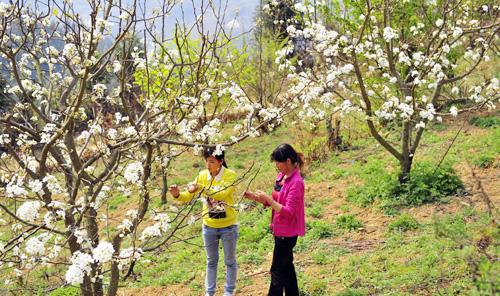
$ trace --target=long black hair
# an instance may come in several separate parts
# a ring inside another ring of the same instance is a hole
[[[278,145],[271,154],[271,161],[284,162],[288,159],[290,159],[292,163],[292,164],[296,165],[302,170],[304,165],[303,154],[301,153],[297,153],[295,149],[289,144],[285,143],[281,143],[283,144]]]
[[[222,165],[227,168],[227,164],[225,160],[225,155],[224,151],[219,151],[222,152],[214,156],[214,153],[216,149],[216,147],[208,146],[203,149],[203,156],[205,160],[209,157],[212,156],[217,159],[217,160],[222,161]]]

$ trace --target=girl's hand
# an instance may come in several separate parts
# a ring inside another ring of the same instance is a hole
[[[249,199],[253,200],[260,203],[263,203],[262,199],[259,197],[261,196],[259,196],[254,193],[250,191],[245,191],[244,194],[245,197]]]
[[[189,184],[187,187],[188,192],[193,193],[197,191],[199,187],[198,184]]]
[[[243,196],[249,199],[254,200],[256,201],[257,197],[253,192],[249,191],[245,191],[243,195],[245,195]]]
[[[271,204],[271,203],[273,200],[271,196],[266,194],[266,193],[260,190],[259,190],[254,194],[261,200],[259,201],[265,204]]]
[[[180,194],[180,192],[178,186],[174,184],[169,186],[169,190],[171,194],[174,198],[178,198]]]

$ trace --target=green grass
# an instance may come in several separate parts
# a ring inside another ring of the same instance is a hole
[[[411,216],[407,214],[403,214],[389,224],[388,229],[393,232],[404,232],[418,229],[420,225],[416,219]]]
[[[473,117],[470,121],[470,123],[476,126],[483,128],[489,128],[496,127],[500,126],[500,117],[492,115],[493,116],[477,117]]]
[[[351,231],[358,230],[363,226],[362,222],[358,220],[358,219],[355,215],[349,214],[345,214],[337,217],[336,221],[336,225],[339,229]]]
[[[371,293],[387,295],[427,295],[427,293],[440,291],[441,295],[467,294],[471,295],[475,289],[475,283],[468,275],[470,271],[469,260],[482,257],[476,250],[474,237],[476,233],[486,230],[498,232],[489,222],[486,216],[473,214],[478,220],[474,222],[467,221],[467,214],[460,214],[438,219],[432,224],[425,226],[417,235],[409,236],[403,236],[399,233],[392,234],[388,239],[384,247],[373,252],[367,253],[361,256],[351,256],[347,264],[341,267],[337,274],[338,278],[344,286],[351,287],[355,285],[357,289],[365,289]],[[479,272],[492,282],[497,281],[490,276],[500,268],[499,264],[490,262],[492,265]],[[498,246],[495,250],[491,245],[487,252],[498,252]]]

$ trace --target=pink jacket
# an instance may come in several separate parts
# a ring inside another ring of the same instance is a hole
[[[270,227],[274,235],[288,237],[297,236],[304,236],[305,232],[304,192],[304,181],[298,169],[295,169],[284,181],[282,188],[279,192],[273,190],[273,199],[282,205],[281,211],[277,214],[273,209],[272,220]],[[281,179],[283,175],[280,172],[277,177],[277,181]]]

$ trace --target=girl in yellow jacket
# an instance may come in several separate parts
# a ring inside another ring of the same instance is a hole
[[[206,292],[206,296],[211,296],[215,295],[217,272],[217,267],[219,256],[219,243],[221,240],[224,251],[224,260],[226,267],[226,282],[224,288],[224,296],[229,296],[234,294],[237,274],[236,252],[236,244],[238,236],[237,213],[234,208],[235,199],[234,196],[234,184],[237,178],[235,172],[227,168],[223,151],[209,147],[203,149],[203,155],[207,169],[200,172],[193,183],[188,186],[186,191],[180,192],[177,185],[170,186],[169,190],[173,197],[186,203],[195,197],[200,197],[205,201],[203,207],[203,228],[202,232],[207,258],[206,276],[205,280]]]

